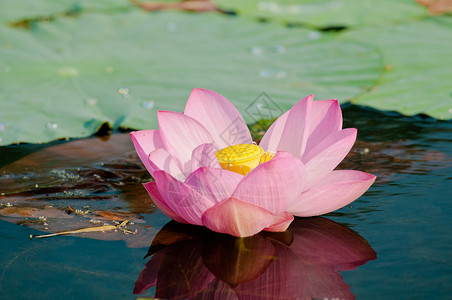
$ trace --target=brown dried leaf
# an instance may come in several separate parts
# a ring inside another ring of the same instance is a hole
[[[92,211],[92,214],[97,217],[100,217],[107,220],[116,221],[121,221],[128,218],[133,217],[133,215],[132,213],[124,212],[116,212],[110,211],[94,210],[96,211]]]
[[[39,217],[48,218],[71,218],[71,216],[56,208],[50,207],[41,208],[33,207],[19,207],[13,206],[11,207],[5,207],[0,209],[0,215],[10,217],[17,217],[24,218],[22,217],[33,218],[41,218]]]

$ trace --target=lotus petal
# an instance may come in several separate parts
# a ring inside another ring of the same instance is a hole
[[[168,206],[158,190],[156,182],[147,182],[149,183],[144,183],[143,185],[146,189],[153,200],[154,204],[167,216],[176,221],[181,223],[188,224],[188,222],[186,221],[177,214]]]
[[[301,192],[303,187],[304,167],[300,160],[294,157],[290,153],[284,152],[279,152],[271,160],[258,166],[247,175],[239,184],[233,194],[232,197],[261,207],[276,215],[283,213],[287,208],[297,197]]]
[[[263,208],[240,200],[235,198],[230,198],[207,210],[202,217],[202,224],[212,230],[221,233],[229,234],[238,237],[245,237],[254,235],[270,225],[275,216],[270,212]]]
[[[139,157],[149,172],[152,169],[149,164],[148,157],[150,153],[159,148],[163,148],[164,146],[163,142],[161,139],[160,134],[158,130],[143,130],[139,131],[134,131],[130,133],[131,138],[137,153]]]
[[[175,213],[191,224],[202,225],[201,217],[206,210],[215,205],[213,199],[204,196],[197,192],[195,188],[176,179],[169,174],[163,171],[156,171],[154,174],[154,178],[161,195],[168,207]]]
[[[163,148],[159,148],[150,153],[148,159],[149,159],[148,163],[149,165],[148,170],[152,177],[154,172],[162,170],[170,174],[174,177],[180,180],[184,180],[185,176],[184,175],[178,166],[177,161],[173,159],[173,157]]]
[[[353,128],[350,128],[338,131],[331,134],[326,138],[320,142],[308,153],[304,157],[303,162],[306,167],[306,176],[305,189],[311,188],[314,184],[324,177],[335,168],[345,157],[349,152],[356,140],[357,130]]]
[[[312,102],[309,118],[309,127],[308,138],[306,143],[306,147],[304,153],[308,153],[320,142],[331,134],[342,129],[342,115],[341,111],[340,106],[337,100],[320,100]],[[303,160],[303,155],[301,157]]]
[[[202,144],[194,149],[192,153],[191,164],[191,172],[195,172],[198,168],[202,167],[206,167],[217,168],[221,169],[221,167],[216,157],[215,152],[216,152],[213,146],[213,144],[209,143],[205,143],[207,144]]]
[[[363,172],[351,170],[337,170],[332,172],[315,186],[309,190],[301,194],[296,201],[293,202],[287,211],[294,215],[303,217],[316,216],[330,212],[340,208],[350,203],[362,195],[373,183],[376,177],[373,175]]]
[[[273,123],[265,133],[261,140],[259,144],[262,148],[268,151],[271,151],[276,152],[280,141],[280,139],[284,131],[285,126],[290,110],[289,110],[276,119]]]
[[[199,88],[194,88],[187,102],[184,113],[185,114],[200,122],[209,132],[213,138],[218,150],[234,144],[242,144],[251,143],[252,139],[248,128],[243,118],[234,105],[221,95],[213,91]]]
[[[233,172],[227,170],[212,168],[201,167],[190,175],[185,182],[185,184],[189,185],[200,194],[207,198],[212,199],[215,203],[219,203],[231,196],[241,181],[244,177],[243,175]]]
[[[272,220],[272,224],[262,230],[266,231],[277,232],[282,232],[286,230],[288,230],[287,229],[294,219],[293,215],[287,212],[283,212],[282,214],[278,215]]]
[[[286,151],[291,153],[296,157],[300,157],[305,148],[309,130],[309,118],[310,108],[313,102],[313,95],[304,98],[295,104],[288,112],[286,116],[284,115],[277,119],[264,136],[260,144],[265,150],[274,151]]]
[[[161,138],[167,150],[179,163],[180,169],[185,173],[191,172],[191,159],[193,150],[201,144],[210,143],[214,140],[208,132],[199,122],[192,118],[181,113],[165,111],[158,111],[158,119]]]

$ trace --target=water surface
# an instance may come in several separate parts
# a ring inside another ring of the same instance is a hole
[[[141,165],[126,134],[45,145],[20,145],[0,148],[0,293],[3,299],[130,299],[152,297],[189,297],[201,299],[220,298],[271,298],[292,299],[296,297],[333,297],[368,299],[407,299],[448,298],[452,293],[452,221],[450,217],[452,213],[452,122],[444,122],[422,117],[408,117],[350,106],[343,108],[345,127],[358,127],[358,142],[339,168],[361,170],[377,175],[378,179],[366,194],[350,205],[320,218],[297,219],[287,233],[273,236],[262,234],[243,240],[212,233],[198,227],[175,225],[154,206],[141,184],[150,178]],[[32,235],[114,223],[127,218],[133,218],[127,227],[132,233],[114,232],[94,233],[29,240]]]

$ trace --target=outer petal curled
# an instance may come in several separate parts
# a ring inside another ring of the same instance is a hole
[[[275,216],[270,212],[261,207],[234,198],[230,198],[209,209],[203,214],[202,219],[203,225],[214,231],[229,234],[238,237],[245,237],[253,235],[261,231],[272,223]]]
[[[304,217],[315,216],[327,213],[338,209],[350,203],[359,197],[372,185],[376,178],[374,175],[363,172],[350,170],[337,170],[332,172],[327,177],[311,189],[301,194],[296,201],[293,202],[287,211],[294,215]]]
[[[212,199],[205,197],[197,192],[194,188],[176,179],[163,171],[158,171],[154,173],[154,178],[162,197],[169,208],[175,213],[191,224],[201,225],[201,216],[207,209],[215,205],[215,203]]]
[[[137,153],[139,157],[145,166],[147,170],[151,173],[153,170],[150,165],[148,159],[149,154],[159,148],[164,148],[164,145],[161,139],[160,134],[158,130],[142,130],[140,131],[134,131],[130,133],[131,138]]]
[[[144,183],[143,185],[146,189],[153,200],[154,204],[166,215],[172,219],[176,221],[181,223],[188,224],[185,220],[175,213],[166,203],[158,190],[157,186],[155,182],[147,182],[149,183]]]
[[[272,220],[272,224],[262,230],[266,231],[277,232],[282,232],[286,230],[288,230],[287,229],[294,219],[293,215],[287,212],[283,212],[283,213],[277,216]]]

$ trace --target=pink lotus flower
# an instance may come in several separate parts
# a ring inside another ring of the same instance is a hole
[[[342,114],[337,100],[313,101],[312,95],[301,100],[276,120],[265,134],[258,146],[254,144],[246,124],[237,109],[224,97],[210,90],[194,89],[189,97],[184,113],[165,111],[158,111],[159,130],[132,131],[131,136],[138,155],[147,169],[155,180],[144,185],[157,206],[169,217],[179,222],[205,226],[214,231],[240,237],[250,236],[262,231],[285,231],[295,216],[303,217],[321,215],[343,207],[361,196],[374,183],[375,175],[351,170],[334,170],[350,150],[356,139],[356,129],[342,129]],[[233,126],[236,134],[224,134]]]

